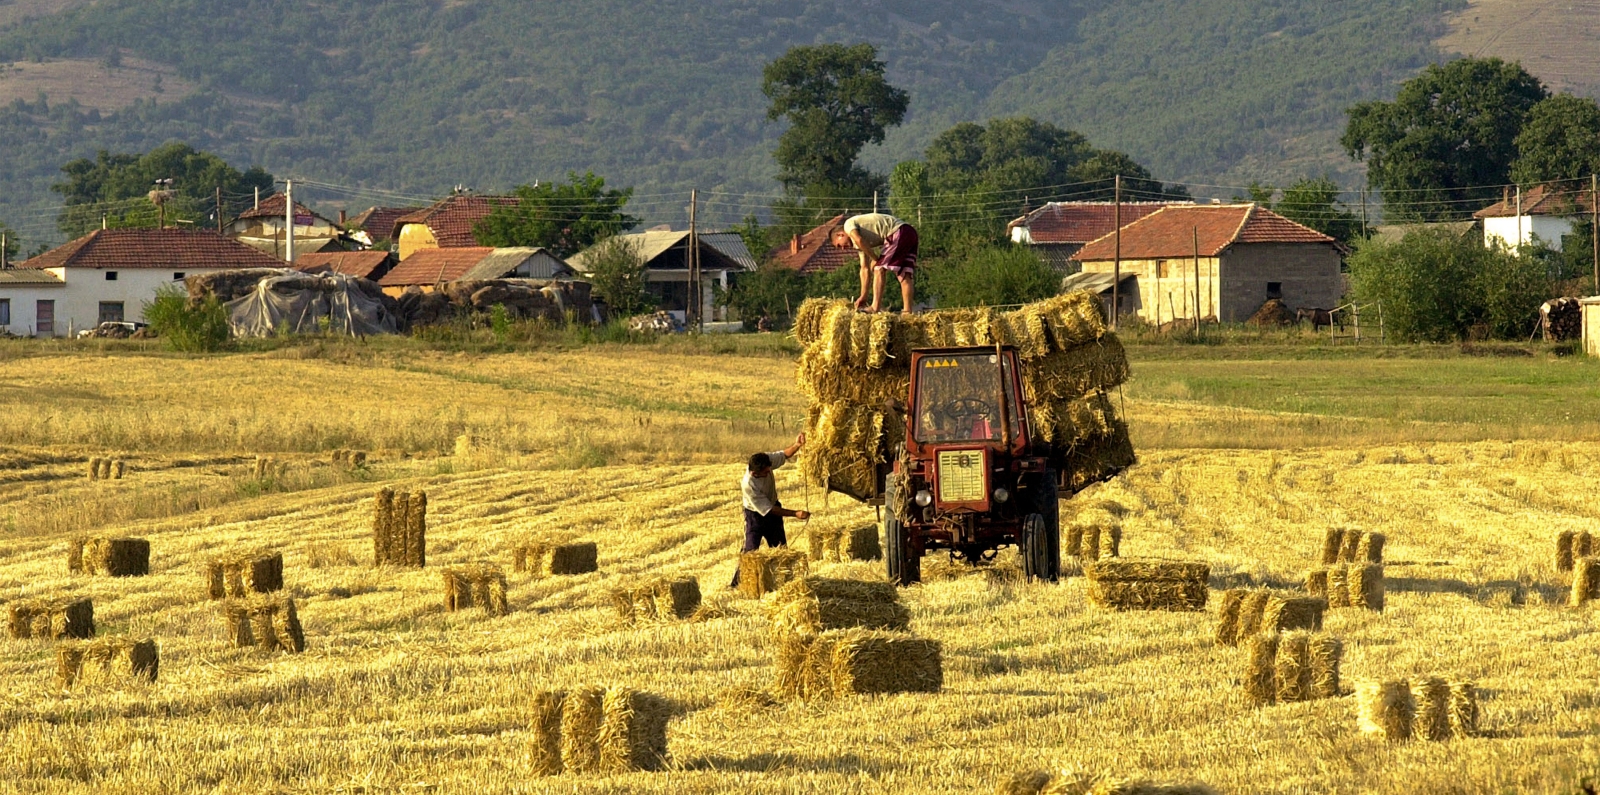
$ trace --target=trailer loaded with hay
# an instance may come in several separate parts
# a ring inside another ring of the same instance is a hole
[[[815,299],[803,303],[796,316],[795,335],[802,347],[796,378],[808,403],[806,429],[809,441],[799,460],[802,476],[812,485],[882,506],[884,555],[890,579],[902,585],[920,580],[921,557],[936,549],[972,564],[991,559],[1002,546],[1017,546],[1029,577],[1054,581],[1060,573],[1059,497],[1113,477],[1135,461],[1127,429],[1109,395],[1129,374],[1125,351],[1106,325],[1100,300],[1082,292],[1055,297],[1004,313],[988,308],[931,312],[913,316],[857,313],[847,301]]]

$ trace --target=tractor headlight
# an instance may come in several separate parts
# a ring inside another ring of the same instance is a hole
[[[914,496],[915,503],[920,507],[926,507],[931,504],[933,498],[931,493],[928,489],[918,490]]]
[[[1005,488],[1001,487],[995,489],[993,493],[993,498],[995,502],[1002,503],[1006,502],[1010,496],[1009,492]]]

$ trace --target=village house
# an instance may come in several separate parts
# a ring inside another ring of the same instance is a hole
[[[1345,289],[1340,266],[1345,250],[1338,241],[1253,203],[1228,205],[1180,205],[1163,207],[1120,230],[1120,267],[1125,281],[1118,288],[1121,314],[1132,314],[1155,323],[1199,317],[1235,322],[1250,318],[1267,299],[1280,298],[1289,309],[1337,307]],[[1111,275],[1117,265],[1116,235],[1110,233],[1080,248],[1075,257],[1084,272],[1063,281],[1070,289],[1074,280],[1102,279],[1102,292],[1109,304]]]
[[[274,194],[261,200],[253,207],[244,211],[224,228],[225,234],[231,238],[281,260],[288,260],[285,247],[287,222],[286,197],[282,194]],[[307,254],[328,251],[341,251],[370,245],[371,240],[352,239],[338,223],[319,214],[296,201],[293,232],[295,260]]]
[[[42,336],[53,336],[56,307],[63,302],[65,283],[51,272],[32,268],[0,268],[0,335],[32,336],[41,335],[41,321],[43,330]]]
[[[49,274],[62,283],[52,296],[26,297],[35,303],[32,307],[11,306],[12,326],[30,324],[36,336],[67,336],[109,321],[143,322],[144,307],[163,286],[181,289],[183,280],[190,275],[238,268],[283,268],[283,261],[213,231],[170,229],[100,229],[32,258],[7,274],[29,270]],[[18,310],[27,313],[18,319]]]
[[[458,247],[423,249],[396,265],[378,280],[385,293],[396,296],[413,287],[429,293],[446,282],[506,279],[566,279],[574,277],[575,272],[566,262],[540,247]]]
[[[308,273],[337,273],[354,277],[377,281],[391,269],[395,262],[393,254],[386,250],[368,250],[364,251],[342,251],[313,253],[299,256],[293,264],[295,270]]]
[[[1505,189],[1501,201],[1474,213],[1474,218],[1482,220],[1484,243],[1487,247],[1503,246],[1513,251],[1524,245],[1541,244],[1557,251],[1562,249],[1563,237],[1572,233],[1578,221],[1591,215],[1593,198],[1587,190],[1562,191],[1552,186],[1538,185],[1525,191]]]
[[[365,232],[374,245],[386,242],[391,245],[395,244],[392,238],[395,232],[396,221],[403,217],[426,209],[421,207],[372,207],[348,219],[346,228]]]
[[[845,217],[842,213],[804,233],[793,236],[787,245],[776,247],[766,253],[766,260],[806,275],[831,272],[847,265],[853,269],[859,264],[858,253],[853,249],[834,246],[831,241],[833,232],[842,228]]]
[[[403,262],[419,251],[428,249],[481,247],[474,234],[475,226],[499,207],[515,207],[519,201],[516,197],[483,196],[467,194],[454,194],[424,209],[402,216],[395,220],[393,229],[389,237],[395,243],[399,259]]]
[[[686,309],[689,303],[689,271],[690,232],[653,229],[645,232],[620,236],[644,261],[646,269],[646,289],[656,302],[658,309],[667,311],[681,322],[687,322]],[[700,318],[707,320],[725,320],[725,312],[714,305],[716,290],[727,290],[739,274],[757,270],[757,264],[741,237],[736,232],[697,234],[701,281]],[[591,247],[571,258],[570,265],[581,274],[588,275],[587,262],[595,249]]]
[[[1013,242],[1029,246],[1045,262],[1062,273],[1075,273],[1079,264],[1072,258],[1084,245],[1114,231],[1119,216],[1124,227],[1167,206],[1194,204],[1190,202],[1121,202],[1120,207],[1114,202],[1050,202],[1008,223],[1008,235]]]

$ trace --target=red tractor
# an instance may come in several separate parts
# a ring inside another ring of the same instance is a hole
[[[1059,486],[1056,472],[1048,465],[1048,448],[1029,425],[1015,348],[997,346],[916,350],[911,354],[909,404],[897,407],[906,421],[905,441],[885,479],[883,523],[888,576],[901,586],[921,580],[921,557],[930,550],[944,549],[970,565],[993,559],[1002,546],[1018,546],[1027,577],[1055,581],[1060,573]]]

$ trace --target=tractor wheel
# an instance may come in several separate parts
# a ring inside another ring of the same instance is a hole
[[[888,578],[897,585],[904,586],[921,581],[920,558],[915,553],[906,534],[906,528],[895,515],[895,506],[899,504],[898,489],[893,486],[891,481],[891,485],[886,489],[882,525],[885,549],[885,556]]]
[[[1025,576],[1031,580],[1044,580],[1053,582],[1058,579],[1058,567],[1052,554],[1052,547],[1059,548],[1059,531],[1054,532],[1044,516],[1036,513],[1026,516],[1023,527],[1022,559]]]

